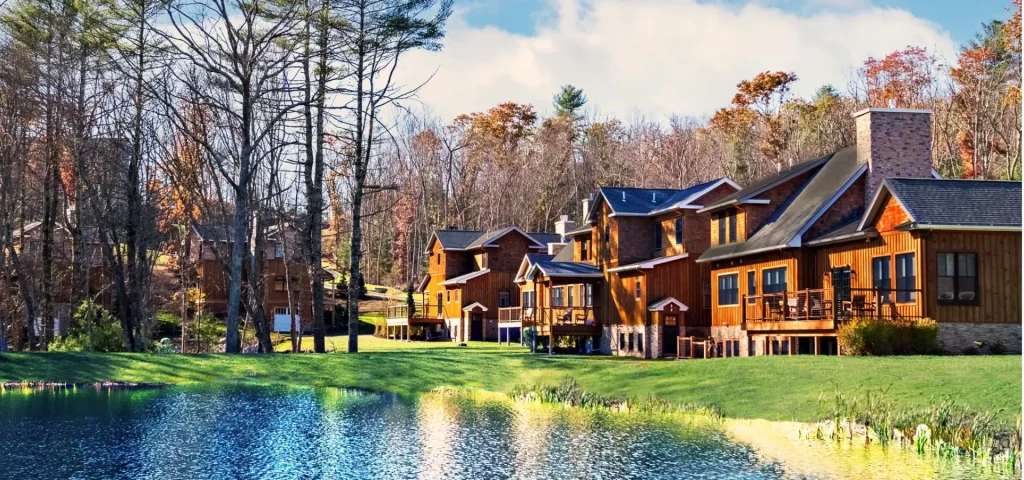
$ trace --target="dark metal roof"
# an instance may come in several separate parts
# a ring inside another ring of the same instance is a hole
[[[707,249],[697,261],[702,262],[735,257],[755,253],[781,249],[791,246],[799,246],[802,241],[802,236],[824,210],[830,207],[835,198],[849,187],[857,177],[865,171],[866,163],[858,161],[855,147],[850,147],[825,157],[828,161],[806,182],[789,197],[776,211],[766,224],[744,242],[717,246]]]
[[[542,261],[535,264],[546,276],[555,277],[594,276],[602,276],[601,270],[593,264],[577,262]]]
[[[726,206],[735,202],[752,198],[762,193],[770,188],[823,165],[833,155],[826,155],[821,157],[808,160],[797,164],[776,174],[767,176],[753,182],[742,189],[717,201],[712,204],[705,207],[703,211],[713,210]]]
[[[646,215],[659,211],[674,208],[681,202],[723,179],[716,179],[683,189],[659,189],[616,187],[600,187],[599,192],[604,198],[614,214],[624,215]]]
[[[555,256],[547,254],[533,253],[529,253],[525,255],[527,260],[530,264],[534,264],[541,261],[549,261],[553,260]]]
[[[229,224],[200,224],[194,226],[194,230],[199,236],[201,240],[208,242],[232,242],[234,230],[233,225]]]
[[[471,230],[436,230],[435,234],[443,249],[448,250],[464,250],[482,247],[519,228],[511,226],[487,231]],[[537,233],[529,233],[523,232],[529,239],[543,246],[549,243],[557,243],[562,240],[558,234],[541,232]]]
[[[995,181],[932,179],[886,178],[884,183],[888,189],[899,201],[917,227],[932,226],[997,227],[1022,227],[1022,205],[1021,182],[1013,181]]]

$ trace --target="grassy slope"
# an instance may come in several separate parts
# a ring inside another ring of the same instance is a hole
[[[33,353],[0,355],[0,381],[41,380],[82,382],[108,380],[147,382],[241,382],[298,385],[328,385],[417,394],[443,385],[471,387],[506,393],[513,386],[556,382],[565,375],[573,374],[587,391],[615,396],[654,395],[676,402],[696,402],[718,405],[728,417],[812,421],[823,416],[817,400],[821,392],[832,393],[834,381],[847,393],[889,387],[891,394],[907,406],[924,406],[939,398],[955,398],[978,410],[1001,411],[1000,422],[1010,426],[1021,408],[1021,356],[855,358],[851,357],[761,357],[682,361],[643,361],[610,357],[528,355],[521,346],[498,346],[492,343],[471,343],[468,348],[458,348],[449,343],[404,343],[362,336],[360,354],[241,356],[208,355],[82,354]]]

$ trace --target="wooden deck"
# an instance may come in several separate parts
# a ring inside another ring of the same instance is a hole
[[[746,331],[758,332],[833,331],[843,322],[855,319],[909,319],[922,317],[922,300],[920,290],[902,290],[852,289],[838,291],[831,289],[809,289],[759,295],[741,295],[742,326]],[[893,300],[914,298],[914,301],[898,302]]]

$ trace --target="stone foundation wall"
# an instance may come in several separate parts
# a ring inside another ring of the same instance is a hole
[[[607,354],[619,356],[630,356],[640,358],[656,358],[661,355],[660,332],[661,327],[653,327],[625,325],[613,325],[605,328],[605,332],[602,336],[602,353],[605,353],[604,346],[606,339],[608,343]],[[638,349],[638,335],[643,337],[643,352]],[[633,335],[632,349],[629,349],[630,343],[630,335]],[[625,344],[621,344],[623,335],[625,335]]]
[[[711,335],[716,341],[735,340],[739,339],[740,356],[749,356],[749,346],[750,338],[740,326],[736,325],[737,326],[715,326],[711,327]]]
[[[1017,324],[938,323],[938,338],[941,348],[949,353],[960,354],[965,348],[978,346],[974,342],[984,342],[978,349],[980,353],[989,353],[990,346],[996,343],[1001,343],[1006,349],[1007,353],[1021,353],[1022,335],[1022,324]]]

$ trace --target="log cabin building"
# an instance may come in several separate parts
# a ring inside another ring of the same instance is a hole
[[[293,322],[297,331],[309,331],[312,327],[312,287],[305,258],[301,253],[298,242],[298,229],[289,222],[282,227],[269,227],[263,245],[263,263],[262,270],[264,298],[264,310],[274,332],[291,332]],[[189,264],[193,270],[194,286],[198,293],[194,307],[195,311],[209,313],[221,319],[227,314],[229,275],[224,262],[231,253],[233,230],[229,225],[207,225],[196,225],[191,231]],[[336,296],[330,282],[336,274],[324,268],[324,301],[325,321],[329,322],[333,314]]]
[[[953,353],[976,343],[1000,343],[1017,352],[1021,344],[1021,182],[942,180],[932,169],[930,111],[897,109],[867,109],[856,113],[857,145],[791,166],[699,210],[711,216],[710,246],[697,261],[711,268],[711,332],[721,355],[837,354],[837,326],[854,318],[932,318],[938,323],[940,344]]]
[[[386,322],[388,336],[408,339],[414,333],[428,339],[447,339],[460,342],[472,340],[497,340],[501,330],[506,330],[506,334],[520,334],[518,329],[513,332],[506,325],[499,330],[499,309],[519,305],[515,282],[516,272],[524,256],[530,253],[543,253],[562,245],[562,235],[549,233],[528,233],[514,226],[487,231],[456,230],[448,229],[435,231],[428,243],[425,253],[428,259],[427,272],[416,289],[420,296],[420,303],[410,312],[408,305],[392,305],[388,307]]]
[[[536,325],[538,335],[550,351],[558,346],[574,348],[578,352],[598,351],[605,354],[653,358],[675,354],[678,335],[706,335],[710,326],[709,267],[696,264],[695,260],[709,245],[708,216],[699,212],[703,207],[735,192],[740,188],[729,179],[718,179],[683,189],[654,189],[602,187],[583,206],[584,227],[573,230],[565,226],[567,245],[551,258],[537,257],[523,259],[517,279],[525,308],[512,307],[510,317],[516,316]]]

